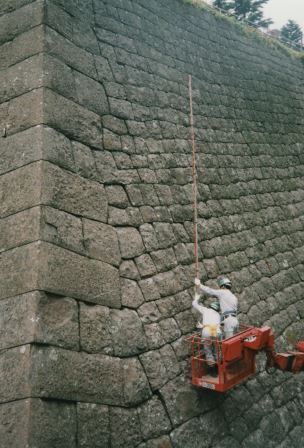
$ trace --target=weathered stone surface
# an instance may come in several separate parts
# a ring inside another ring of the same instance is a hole
[[[96,355],[81,353],[55,348],[34,347],[32,351],[31,388],[35,396],[115,405],[122,406],[137,404],[147,399],[151,393],[142,367],[138,360],[134,358],[122,360],[104,355]]]
[[[114,350],[111,335],[111,326],[110,309],[99,305],[93,306],[82,303],[80,305],[80,338],[81,348],[87,352],[98,353],[102,353],[110,355],[114,353]]]
[[[0,105],[0,125],[3,133],[4,129],[7,136],[15,133],[43,123],[43,103],[44,101],[43,88],[40,88],[13,99],[8,103],[4,103]],[[30,114],[27,112],[31,110]]]
[[[1,297],[3,298],[20,294],[37,289],[45,290],[55,294],[84,299],[90,302],[116,307],[120,307],[120,291],[118,271],[112,266],[97,260],[92,260],[69,251],[47,243],[34,243],[2,253],[0,257]],[[29,266],[28,262],[29,258],[31,262]]]
[[[78,176],[44,161],[42,168],[43,172],[42,193],[41,202],[46,205],[61,209],[74,214],[98,220],[104,222],[107,220],[107,200],[103,186],[96,182],[82,178]]]
[[[120,266],[120,273],[121,277],[126,278],[132,279],[134,280],[138,280],[140,277],[139,273],[135,264],[133,260],[123,260]]]
[[[97,260],[92,260],[69,251],[47,243],[40,244],[39,261],[39,265],[38,288],[53,293],[81,299],[93,303],[115,307],[121,307],[120,290],[118,270],[108,264],[102,262]]]
[[[1,195],[0,216],[3,217],[10,215],[19,211],[27,209],[39,204],[41,202],[40,198],[41,194],[41,166],[39,162],[31,164],[8,173],[0,177],[0,189]]]
[[[221,395],[216,395],[206,392],[204,395],[200,394],[199,390],[192,387],[187,378],[180,376],[175,379],[167,383],[161,390],[161,394],[162,398],[166,404],[171,421],[174,427],[179,425],[186,421],[212,409],[212,408],[221,403],[222,399]]]
[[[82,74],[77,72],[76,71],[74,75],[75,81],[76,92],[77,98],[77,102],[92,111],[99,115],[104,115],[108,113],[109,107],[107,98],[103,87],[101,84]]]
[[[120,262],[121,258],[117,234],[116,230],[113,227],[90,220],[84,219],[83,222],[83,228],[84,242],[86,249],[87,254],[92,258],[100,260],[113,265],[118,266]]]
[[[111,424],[111,443],[114,448],[120,448],[127,447],[131,448],[138,445],[143,439],[143,434],[140,427],[140,422],[137,413],[136,409],[129,409],[115,408],[113,407],[110,412],[111,418],[110,420]]]
[[[0,67],[2,74],[0,117],[0,218],[0,234],[6,251],[0,254],[0,333],[5,349],[15,344],[38,343],[23,363],[17,349],[1,352],[3,374],[9,385],[2,395],[3,400],[14,400],[32,395],[45,395],[53,410],[48,415],[43,409],[35,427],[36,437],[28,443],[34,447],[127,446],[145,448],[300,447],[301,441],[303,398],[301,378],[282,375],[268,377],[259,368],[255,379],[221,397],[191,389],[189,352],[185,336],[196,328],[190,307],[194,273],[191,168],[187,76],[192,71],[197,150],[200,273],[204,283],[224,272],[231,278],[240,303],[240,321],[271,322],[279,348],[286,346],[286,338],[300,337],[303,314],[303,196],[302,66],[279,49],[273,51],[221,19],[174,0],[135,1],[9,0],[0,5]],[[75,408],[77,400],[78,430],[75,436],[74,413],[62,413],[56,406]],[[29,364],[33,365],[32,390],[26,389]]]
[[[33,243],[16,248],[0,254],[0,281],[1,285],[0,296],[1,298],[12,297],[30,291],[37,290],[39,257],[38,253],[39,249],[39,243]]]
[[[120,363],[120,367],[123,371],[124,383],[124,391],[125,405],[132,406],[141,403],[145,401],[152,395],[150,387],[147,378],[146,374],[138,358],[129,358],[125,359],[122,359]]]
[[[51,402],[38,399],[27,399],[0,405],[0,418],[1,422],[0,433],[3,446],[21,448],[28,446],[46,448],[52,446],[58,448],[76,448],[76,418],[75,405],[73,404]],[[44,430],[40,431],[43,426]]]
[[[31,292],[22,295],[0,301],[1,316],[0,335],[0,345],[1,349],[13,347],[34,342],[39,343],[50,344],[78,350],[79,346],[78,311],[77,304],[75,300],[67,298],[50,296],[40,292]]]
[[[43,86],[43,59],[42,55],[35,55],[3,71],[1,78],[0,97],[1,103],[35,89]]]
[[[78,47],[73,43],[69,40],[54,30],[47,26],[45,28],[45,48],[48,53],[49,54],[56,57],[64,62],[69,66],[74,68],[80,72],[85,74],[95,79],[97,78],[97,74],[93,55],[87,51],[83,49]]]
[[[95,113],[55,93],[48,89],[44,89],[43,99],[44,108],[43,113],[43,123],[61,131],[61,132],[69,137],[94,147],[102,149],[102,134],[100,117]]]
[[[176,359],[174,359],[174,354],[171,348],[165,346],[159,350],[151,351],[139,356],[143,364],[152,389],[154,391],[159,389],[171,379],[177,375],[180,371],[179,365],[177,363]]]
[[[117,229],[118,234],[119,242],[122,258],[132,258],[139,255],[143,253],[144,249],[141,237],[139,233],[136,229],[129,227],[121,228]]]
[[[140,421],[141,430],[144,435],[145,439],[155,438],[156,437],[169,432],[171,428],[171,424],[163,405],[159,399],[154,397],[139,408],[138,413]]]
[[[144,298],[140,289],[136,281],[122,278],[121,283],[122,305],[131,308],[137,308],[144,302]]]
[[[20,399],[29,397],[31,394],[30,373],[31,367],[31,352],[30,345],[23,345],[18,347],[5,350],[0,353],[0,372],[1,378],[6,379],[0,383],[0,401],[1,403]]]
[[[0,66],[1,70],[13,65],[27,58],[43,51],[43,45],[44,35],[43,26],[41,25],[27,31],[22,34],[17,36],[12,40],[2,45],[0,49]]]
[[[35,332],[37,312],[37,303],[39,302],[40,294],[41,293],[34,292],[11,298],[0,301],[0,348],[4,349],[33,342],[35,338]]]
[[[33,27],[41,24],[43,20],[43,1],[39,0],[31,3],[21,8],[14,11],[7,15],[3,15],[0,19],[0,44],[1,44],[12,39],[17,35]],[[9,4],[5,7],[9,8]],[[6,9],[6,13],[10,9]]]
[[[114,355],[116,356],[123,357],[135,355],[144,351],[147,347],[147,343],[142,323],[136,312],[132,310],[125,309],[123,310],[115,310],[111,311],[111,325],[110,329],[112,341],[114,349]]]
[[[12,248],[38,240],[40,236],[40,211],[38,206],[7,217],[0,220],[0,252],[5,251]]]
[[[88,403],[77,403],[77,416],[78,438],[78,446],[82,448],[102,448],[110,445],[110,420],[108,407],[100,405]]]
[[[147,441],[146,443],[139,446],[141,448],[172,448],[172,446],[170,438],[167,436],[163,436],[152,440]]]
[[[48,344],[70,349],[77,350],[79,349],[79,333],[78,310],[77,302],[71,298],[65,297],[59,297],[55,295],[40,293],[36,311],[35,322],[35,336],[34,341],[43,344]]]

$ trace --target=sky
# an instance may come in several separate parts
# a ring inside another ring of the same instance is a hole
[[[275,23],[269,28],[274,29],[274,28],[279,29],[290,19],[295,20],[301,27],[304,32],[304,0],[269,0],[267,4],[264,7],[264,18],[271,18]]]

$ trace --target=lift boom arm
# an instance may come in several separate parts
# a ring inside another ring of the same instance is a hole
[[[284,371],[288,371],[296,374],[304,370],[304,341],[298,342],[294,351],[289,351],[286,353],[277,353],[274,348],[274,336],[271,329],[267,327],[262,328],[254,328],[255,335],[247,341],[245,341],[243,345],[256,351],[265,350],[267,358],[266,370],[273,368]]]

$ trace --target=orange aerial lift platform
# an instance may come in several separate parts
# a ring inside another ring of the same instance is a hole
[[[238,385],[254,375],[256,371],[256,364],[255,359],[258,352],[265,351],[267,359],[266,366],[267,371],[272,368],[291,372],[295,374],[304,371],[304,341],[297,342],[296,351],[289,351],[286,353],[277,353],[274,349],[274,336],[270,327],[264,327],[260,328],[241,325],[238,333],[226,339],[220,340],[203,339],[197,332],[188,339],[191,343],[192,353],[191,359],[192,365],[192,384],[197,387],[205,389],[210,389],[219,392],[225,392]],[[207,364],[204,353],[204,347],[209,344],[212,345],[216,361],[214,365],[217,368],[216,377],[210,373],[210,365]]]

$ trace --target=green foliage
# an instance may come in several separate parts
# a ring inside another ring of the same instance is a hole
[[[300,46],[302,42],[303,34],[300,27],[295,21],[291,20],[289,20],[286,25],[283,26],[280,32],[281,33],[281,37],[291,41]]]
[[[270,0],[213,0],[213,5],[217,7],[234,15],[237,20],[244,21],[245,20],[258,27],[266,28],[274,22],[270,19],[264,19],[263,14],[262,7]]]

